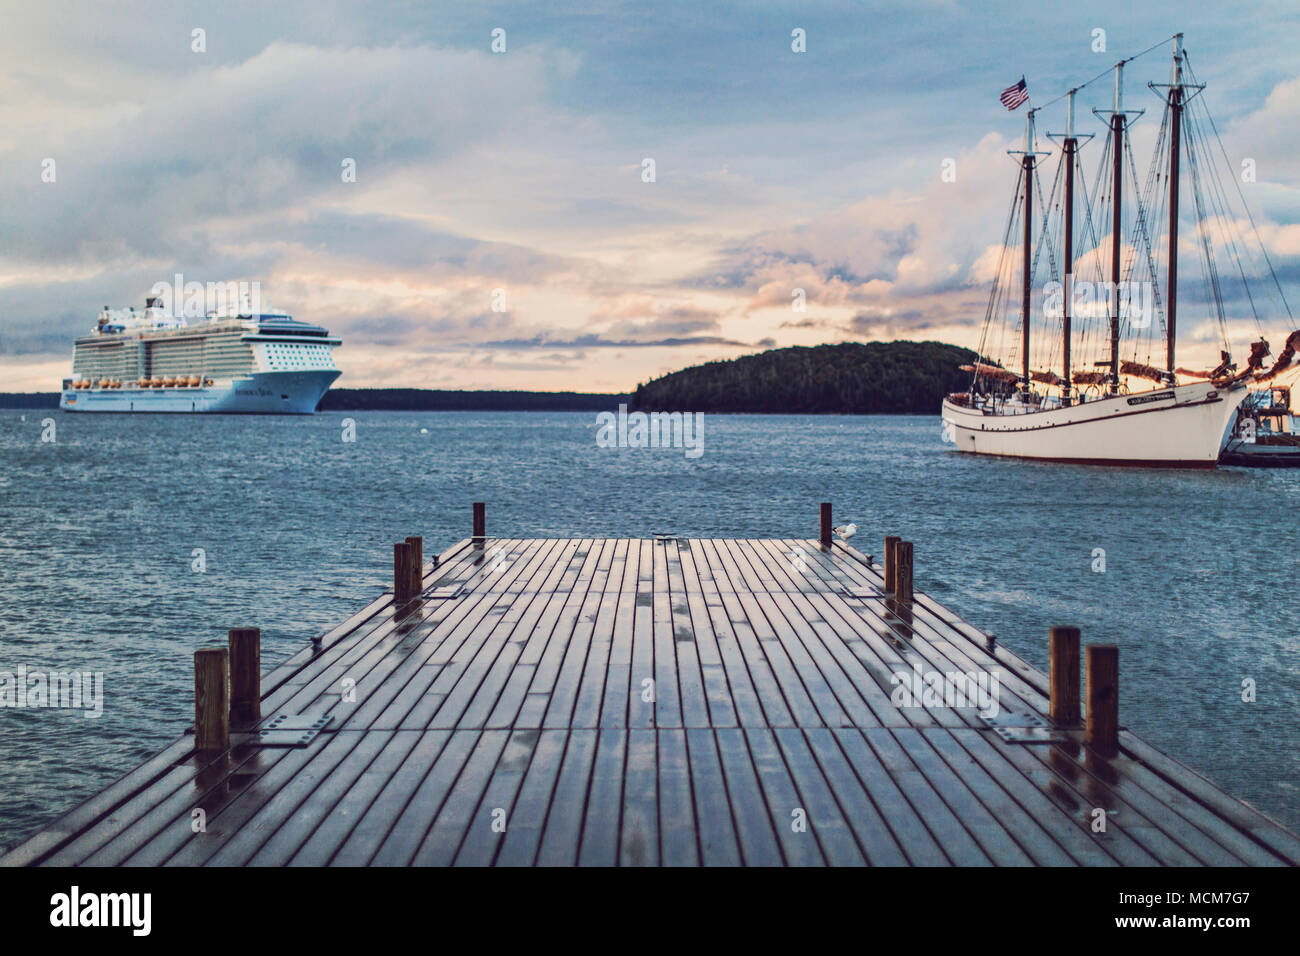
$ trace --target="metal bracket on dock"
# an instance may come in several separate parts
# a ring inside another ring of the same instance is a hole
[[[890,596],[877,588],[873,587],[850,587],[842,584],[838,584],[839,589],[838,593],[847,598],[858,600],[883,600]]]
[[[258,729],[256,733],[260,746],[277,747],[303,747],[310,743],[324,727],[333,721],[333,714],[314,718],[306,715],[294,715],[280,714],[270,719],[263,728]]]
[[[466,588],[465,582],[462,581],[456,584],[436,587],[424,593],[422,597],[426,599],[437,600],[449,600],[458,598],[463,594]]]
[[[1038,743],[1065,743],[1070,739],[1067,733],[1051,726],[1044,718],[1032,713],[1014,713],[1006,712],[990,717],[978,715],[981,721],[1007,743],[1033,744]]]

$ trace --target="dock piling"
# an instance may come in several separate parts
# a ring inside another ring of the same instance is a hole
[[[1059,726],[1076,726],[1080,719],[1080,631],[1078,627],[1064,626],[1054,626],[1049,631],[1050,683],[1050,702],[1049,715],[1053,723]]]
[[[1085,647],[1085,659],[1087,703],[1085,743],[1100,754],[1113,755],[1118,751],[1118,649],[1116,645],[1098,645],[1090,644]]]
[[[485,502],[473,502],[473,530],[472,534],[475,546],[481,546],[484,542],[486,535]]]
[[[229,748],[230,738],[230,672],[228,647],[212,647],[195,650],[195,748],[199,751],[223,751]]]
[[[404,540],[409,547],[408,558],[410,575],[409,596],[413,597],[421,594],[423,590],[423,563],[422,536],[409,536]]]
[[[394,601],[399,604],[404,603],[410,599],[411,577],[410,566],[411,546],[405,542],[394,543]]]
[[[228,633],[230,677],[230,721],[232,725],[249,725],[261,719],[260,703],[261,699],[260,628],[231,628]]]
[[[894,594],[898,601],[904,603],[910,603],[913,599],[913,542],[899,540],[894,546],[895,558],[895,582]]]
[[[894,594],[896,587],[896,560],[895,547],[901,538],[897,536],[886,536],[884,540],[884,589],[887,594]]]

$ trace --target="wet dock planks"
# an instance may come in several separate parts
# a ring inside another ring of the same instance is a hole
[[[1000,711],[1047,716],[1048,678],[921,593],[904,606],[885,596],[880,570],[854,549],[804,539],[484,539],[465,539],[424,568],[422,594],[399,607],[388,592],[262,679],[262,726],[279,714],[334,718],[306,747],[269,748],[245,730],[223,754],[195,753],[192,736],[181,739],[0,859],[4,865],[95,865],[1286,865],[1300,861],[1300,839],[1125,731],[1115,757],[1084,748],[1080,729],[1051,744],[1007,743],[978,718],[978,706],[895,705],[896,672],[998,673]]]

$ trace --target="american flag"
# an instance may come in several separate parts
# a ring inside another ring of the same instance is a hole
[[[1013,111],[1028,100],[1027,86],[1023,75],[1018,82],[1002,91],[1000,98],[1001,103],[1009,110]]]

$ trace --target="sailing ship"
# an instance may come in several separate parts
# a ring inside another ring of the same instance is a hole
[[[942,405],[945,438],[965,452],[1066,462],[1214,468],[1249,384],[1267,381],[1291,366],[1300,343],[1300,332],[1293,333],[1270,369],[1263,366],[1270,350],[1261,333],[1243,370],[1233,363],[1224,310],[1226,273],[1216,262],[1226,251],[1241,268],[1242,242],[1221,232],[1235,227],[1224,188],[1214,178],[1207,128],[1215,130],[1178,33],[1169,84],[1148,84],[1164,101],[1163,118],[1145,185],[1140,191],[1128,129],[1143,111],[1124,109],[1124,59],[1115,65],[1113,109],[1094,111],[1109,127],[1090,198],[1079,149],[1091,136],[1075,134],[1075,96],[1087,83],[1065,92],[1066,119],[1054,183],[1044,201],[1036,139],[1034,109],[1028,111],[1024,149],[1009,152],[1019,158],[1020,170],[984,324],[978,361],[961,367],[973,376],[968,391],[947,396]],[[1218,366],[1204,371],[1177,366],[1180,197],[1185,150],[1210,302],[1224,339]],[[1043,333],[1031,338],[1034,282],[1046,255]],[[1163,303],[1158,280],[1159,228],[1164,208],[1168,208]],[[1013,297],[1016,234],[1020,243],[1019,309]],[[1100,236],[1093,220],[1094,201],[1099,215],[1110,214],[1109,236]],[[1135,200],[1125,229],[1125,181],[1132,181]],[[1246,293],[1253,312],[1257,298]],[[1001,357],[989,356],[1001,344]]]

